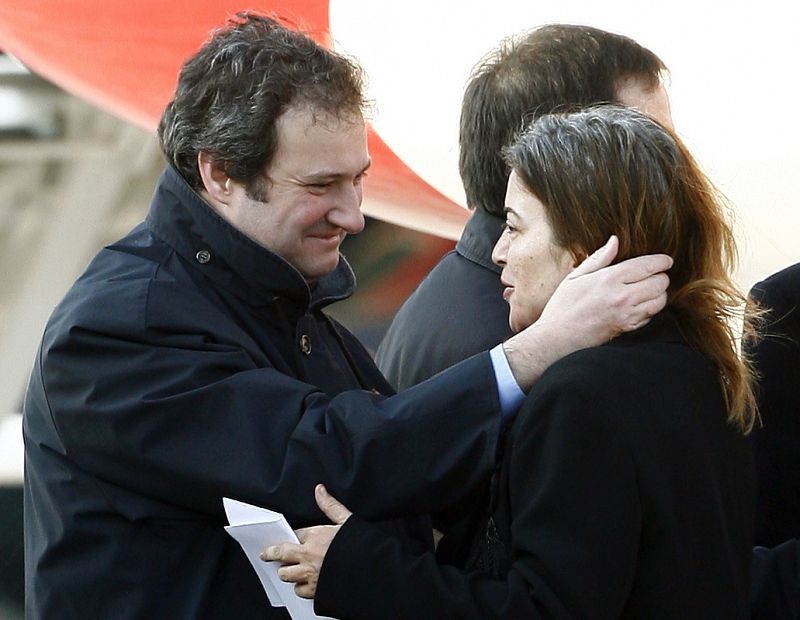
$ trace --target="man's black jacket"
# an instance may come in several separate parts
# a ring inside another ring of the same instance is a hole
[[[311,291],[297,270],[226,223],[170,168],[159,182],[147,220],[122,240],[102,250],[56,308],[45,330],[24,405],[26,581],[28,616],[34,618],[228,618],[285,617],[283,611],[272,609],[241,549],[224,531],[223,495],[281,511],[295,528],[324,521],[313,500],[313,487],[320,482],[353,509],[374,520],[434,512],[462,498],[494,464],[500,423],[497,392],[488,354],[479,355],[435,380],[395,397],[366,352],[351,334],[322,313],[323,306],[350,295],[355,281],[345,261]]]

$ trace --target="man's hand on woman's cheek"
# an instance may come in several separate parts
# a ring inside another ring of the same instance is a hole
[[[536,322],[506,341],[503,346],[514,376],[522,389],[527,391],[544,371],[554,362],[575,351],[605,343],[621,333],[642,327],[666,306],[669,278],[665,272],[671,268],[673,261],[669,256],[661,254],[641,256],[611,265],[618,250],[618,237],[612,236],[606,244],[588,257],[563,280],[550,299]]]

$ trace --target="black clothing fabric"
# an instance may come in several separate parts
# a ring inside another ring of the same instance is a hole
[[[662,314],[646,327],[601,347],[576,352],[552,366],[537,382],[515,421],[494,486],[494,497],[486,527],[477,534],[480,562],[487,570],[464,571],[436,563],[433,553],[411,554],[399,542],[376,533],[367,521],[352,517],[337,534],[324,560],[317,591],[315,611],[348,620],[397,618],[434,619],[633,619],[659,620],[724,618],[730,620],[748,618],[754,482],[752,457],[747,440],[728,423],[718,372],[703,356],[686,345],[670,315]]]
[[[416,385],[459,362],[482,351],[489,350],[512,335],[509,325],[509,306],[502,296],[503,287],[499,279],[500,268],[491,261],[492,250],[504,227],[504,220],[477,208],[469,220],[454,250],[443,257],[399,309],[376,353],[376,363],[391,385],[398,391]],[[463,555],[476,520],[481,516],[473,511],[485,504],[487,489],[485,483],[463,501],[434,516],[434,526],[445,534],[437,550],[442,561],[463,566]]]
[[[800,263],[775,274],[754,286],[750,295],[768,311],[765,333],[761,341],[748,349],[759,375],[758,401],[762,424],[757,424],[752,433],[752,437],[758,475],[758,487],[755,534],[755,544],[766,547],[774,547],[790,539],[800,538]]]
[[[800,485],[800,262],[775,274],[754,286],[749,294],[767,311],[765,332],[762,340],[748,348],[759,376],[758,402],[761,418],[751,434],[758,477],[758,488],[755,519],[755,548],[753,552],[753,618],[761,620],[797,620],[800,616]]]
[[[794,539],[785,542],[773,548],[755,547],[753,551],[752,574],[752,620],[800,620],[800,540]]]
[[[422,381],[462,360],[493,347],[511,335],[508,305],[502,297],[503,288],[499,278],[500,269],[490,261],[492,250],[502,231],[504,221],[479,209],[471,216],[455,249],[443,257],[406,301],[396,315],[377,351],[376,363],[391,385],[399,391]]]
[[[382,520],[415,511],[427,515],[459,500],[495,466],[500,420],[497,390],[488,354],[478,355],[429,382],[395,397],[365,350],[348,331],[322,313],[325,306],[352,293],[354,276],[342,257],[338,268],[310,289],[297,270],[229,225],[170,167],[159,181],[147,219],[126,237],[101,251],[54,311],[44,334],[24,404],[26,606],[30,618],[286,618],[286,611],[272,608],[238,544],[224,532],[223,495],[283,512],[294,528],[326,521],[312,498],[314,485],[323,481],[334,495],[371,519]],[[402,526],[423,545],[427,519]]]

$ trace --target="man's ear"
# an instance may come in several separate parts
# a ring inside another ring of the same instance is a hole
[[[231,185],[232,181],[225,171],[222,165],[208,153],[201,150],[198,154],[198,168],[206,194],[215,202],[225,205],[229,203],[231,196]]]

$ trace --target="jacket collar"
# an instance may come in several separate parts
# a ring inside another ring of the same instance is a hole
[[[172,166],[165,169],[157,185],[145,223],[154,234],[174,248],[177,253],[222,288],[256,306],[273,304],[279,298],[285,298],[309,310],[313,310],[350,296],[355,288],[355,277],[349,265],[341,254],[337,268],[310,287],[299,272],[285,260],[257,243],[224,220],[197,192],[193,190]]]
[[[679,320],[672,309],[666,308],[652,318],[648,324],[634,331],[621,334],[612,340],[608,344],[615,346],[621,345],[624,346],[643,341],[653,341],[675,343],[685,343],[685,339],[682,334]]]
[[[494,246],[501,235],[505,223],[502,218],[492,215],[481,209],[475,209],[467,223],[461,236],[456,246],[456,251],[464,257],[473,262],[498,274],[501,272],[501,268],[492,262],[491,256]]]

